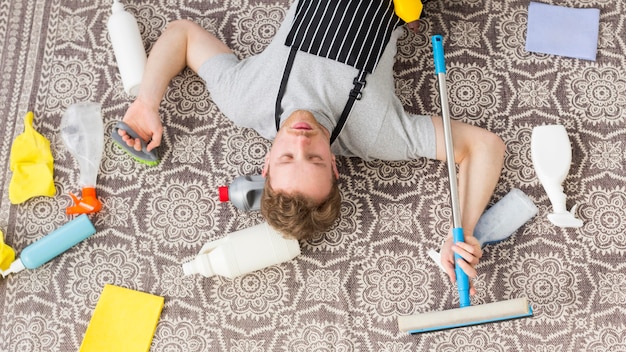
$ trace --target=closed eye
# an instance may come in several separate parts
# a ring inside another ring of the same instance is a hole
[[[284,154],[279,157],[279,161],[283,162],[287,162],[293,160],[293,154]]]

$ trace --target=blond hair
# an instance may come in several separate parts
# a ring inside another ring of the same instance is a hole
[[[283,192],[276,192],[271,186],[269,172],[267,172],[265,184],[261,200],[261,212],[268,224],[288,238],[297,239],[311,239],[331,228],[335,221],[339,217],[341,204],[341,197],[337,179],[332,177],[333,183],[329,195],[320,203],[316,203],[303,195],[297,193],[287,194]]]

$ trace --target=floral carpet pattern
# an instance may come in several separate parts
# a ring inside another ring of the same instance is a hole
[[[438,246],[449,227],[450,211],[445,165],[437,161],[367,162],[352,158],[338,158],[343,206],[336,226],[319,239],[301,243],[302,254],[291,261],[231,280],[218,277],[183,276],[181,264],[192,259],[205,242],[264,221],[258,212],[244,212],[218,200],[216,189],[242,174],[258,174],[270,144],[253,131],[233,126],[212,102],[201,80],[188,69],[173,80],[160,109],[165,128],[160,165],[150,168],[132,160],[106,137],[97,188],[104,209],[90,217],[98,233],[38,269],[23,271],[0,281],[0,351],[77,351],[103,287],[109,283],[166,297],[165,305],[152,342],[151,351],[216,351],[241,352],[306,351],[528,351],[543,352],[626,350],[626,32],[626,2],[606,0],[552,0],[546,2],[562,6],[600,9],[600,34],[597,62],[527,52],[524,48],[529,0],[441,0],[427,2],[419,34],[407,32],[398,43],[396,93],[410,112],[428,114],[441,113],[429,37],[444,34],[452,117],[494,131],[508,144],[505,165],[492,202],[499,200],[513,188],[524,190],[539,208],[539,214],[504,242],[486,247],[475,284],[478,290],[473,305],[527,296],[536,314],[531,318],[413,336],[398,332],[396,316],[454,308],[458,303],[455,288],[425,253]],[[0,228],[17,251],[71,220],[64,210],[71,202],[68,192],[78,192],[78,165],[59,138],[59,122],[68,105],[84,101],[101,102],[106,132],[122,117],[131,100],[124,92],[105,26],[112,2],[68,0],[16,1],[0,0],[0,131],[0,162],[5,171],[0,174]],[[149,2],[128,0],[125,7],[137,18],[147,52],[170,20],[192,19],[227,43],[241,58],[259,53],[270,42],[291,2],[287,0],[162,0]],[[572,164],[564,186],[568,205],[585,224],[576,230],[554,227],[546,218],[552,207],[531,165],[530,138],[533,127],[548,124],[565,125],[572,145]],[[56,197],[36,197],[14,206],[8,200],[10,146],[22,129],[25,112],[35,112],[35,128],[52,142]]]

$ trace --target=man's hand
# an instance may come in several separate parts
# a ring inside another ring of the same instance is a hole
[[[466,236],[464,242],[453,244],[452,236],[449,236],[444,243],[441,250],[441,262],[452,283],[456,283],[456,279],[454,257],[454,253],[459,254],[464,260],[460,259],[457,263],[470,278],[474,278],[477,276],[477,272],[475,268],[482,256],[482,250],[480,244],[476,238],[472,236]],[[476,294],[476,289],[474,288],[472,280],[470,280],[470,295]]]
[[[141,139],[147,143],[147,150],[150,151],[160,145],[163,131],[162,125],[158,111],[158,106],[154,107],[144,102],[141,98],[137,98],[130,106],[122,120],[127,124],[139,135]],[[128,135],[125,131],[120,129],[118,132],[128,146],[133,147],[136,151],[141,151],[141,144],[139,139],[135,139]]]

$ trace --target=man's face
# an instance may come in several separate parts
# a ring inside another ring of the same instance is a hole
[[[317,122],[312,114],[308,111],[298,110],[290,115],[278,131],[271,148],[266,158],[263,174],[265,176],[269,168],[271,168],[271,186],[276,192],[299,193],[319,203],[329,195],[334,178],[339,177],[335,162],[335,157],[330,150],[329,137],[329,132]]]

